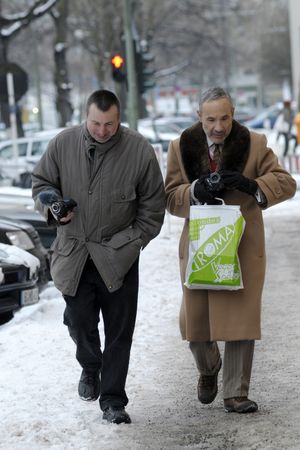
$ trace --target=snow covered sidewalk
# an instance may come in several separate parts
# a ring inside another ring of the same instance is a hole
[[[139,307],[126,390],[130,401],[127,408],[133,423],[129,425],[114,425],[103,422],[98,402],[86,403],[77,397],[77,385],[81,370],[74,356],[75,348],[62,321],[64,303],[58,291],[52,286],[46,289],[39,304],[21,310],[10,323],[0,327],[0,396],[1,400],[0,419],[0,450],[40,450],[44,449],[63,450],[176,450],[183,449],[240,450],[244,449],[293,450],[300,449],[300,403],[299,399],[300,379],[300,364],[299,355],[300,333],[299,256],[300,252],[299,235],[300,216],[299,199],[266,212],[269,267],[263,305],[263,340],[257,343],[255,355],[250,397],[258,402],[260,409],[257,414],[249,415],[226,414],[223,410],[221,376],[220,381],[220,392],[212,405],[202,406],[197,399],[196,388],[198,376],[187,343],[181,340],[178,327],[178,317],[181,295],[178,268],[178,241],[181,229],[181,220],[167,216],[162,232],[141,254]],[[285,234],[289,230],[288,240]]]

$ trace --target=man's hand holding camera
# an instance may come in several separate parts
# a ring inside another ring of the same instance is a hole
[[[236,189],[250,195],[255,195],[258,189],[258,185],[255,180],[245,177],[239,171],[221,170],[218,172],[213,172],[207,175],[202,176],[194,182],[192,194],[201,204],[218,204],[221,202],[217,199],[225,189],[232,190]]]
[[[66,200],[62,200],[54,202],[50,205],[50,209],[52,214],[57,221],[61,224],[65,224],[69,223],[74,216],[73,208],[78,205],[77,204],[73,199],[68,199]]]
[[[201,203],[214,204],[218,204],[221,202],[216,198],[220,195],[224,188],[224,184],[222,183],[220,175],[216,172],[206,175],[201,176],[194,185],[193,194],[196,199]]]
[[[257,192],[258,186],[257,182],[254,180],[243,176],[240,172],[228,170],[221,170],[220,173],[221,179],[227,189],[236,189],[253,196]]]
[[[72,199],[61,199],[55,191],[44,191],[39,194],[39,198],[42,204],[48,206],[51,213],[54,218],[59,224],[64,225],[68,224],[71,221],[75,214],[74,214],[73,210],[77,205],[76,201]]]

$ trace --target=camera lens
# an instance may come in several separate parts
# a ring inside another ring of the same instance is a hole
[[[212,172],[205,180],[206,185],[208,190],[212,192],[218,192],[224,189],[224,185],[221,179],[221,175],[217,172]]]
[[[60,211],[61,207],[59,203],[58,202],[54,202],[52,205],[52,209],[55,214],[58,214]]]
[[[214,172],[212,174],[211,172],[210,178],[210,182],[214,184],[216,184],[220,182],[221,178],[219,174],[220,173]]]

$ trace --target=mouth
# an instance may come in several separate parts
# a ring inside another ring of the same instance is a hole
[[[97,136],[97,140],[100,141],[106,140],[108,137],[109,136]]]
[[[213,139],[219,140],[223,140],[225,136],[223,134],[221,135],[213,135]]]

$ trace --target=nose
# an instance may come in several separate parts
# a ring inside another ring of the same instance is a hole
[[[106,132],[105,126],[100,125],[98,129],[98,132],[99,136],[103,136],[107,133]]]
[[[215,126],[215,131],[220,132],[222,132],[224,129],[223,125],[221,121],[216,121]]]

